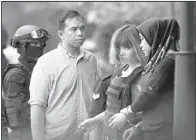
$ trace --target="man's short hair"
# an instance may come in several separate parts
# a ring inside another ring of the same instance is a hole
[[[84,21],[84,17],[78,12],[73,10],[65,12],[64,12],[59,16],[58,21],[58,29],[60,30],[64,30],[65,26],[65,22],[67,19],[71,19],[77,17],[81,17]]]

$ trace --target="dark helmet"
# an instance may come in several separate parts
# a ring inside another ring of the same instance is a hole
[[[29,67],[33,68],[38,59],[43,53],[44,48],[46,45],[46,41],[51,37],[49,33],[46,30],[36,26],[32,25],[25,25],[21,27],[15,32],[15,33],[12,39],[11,40],[11,46],[15,48],[17,48],[18,53],[20,54],[19,61],[23,63],[24,64],[29,65]]]
[[[45,30],[33,25],[25,25],[21,27],[15,32],[15,33],[12,39],[11,38],[11,43],[9,44],[15,48],[17,48],[22,44],[26,43],[31,42],[37,39],[43,39],[41,40],[46,41],[50,38],[50,34]]]

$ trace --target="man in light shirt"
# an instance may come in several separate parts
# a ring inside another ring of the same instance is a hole
[[[94,92],[94,90],[100,78],[98,70],[98,64],[96,58],[89,52],[85,51],[80,48],[82,46],[85,39],[85,27],[84,18],[76,11],[68,11],[60,16],[58,20],[58,35],[61,40],[57,48],[47,53],[40,58],[37,63],[33,71],[30,84],[30,98],[29,103],[31,106],[31,125],[33,140],[88,140],[88,135],[85,135],[78,127],[79,124],[88,117],[89,105]]]

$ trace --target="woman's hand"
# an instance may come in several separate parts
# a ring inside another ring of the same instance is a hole
[[[97,125],[99,121],[98,121],[94,118],[90,118],[85,120],[77,127],[79,128],[86,131],[90,131],[88,132],[92,131],[93,128]]]
[[[119,129],[123,128],[126,121],[126,116],[122,113],[118,113],[114,115],[109,119],[108,124],[109,122],[109,127],[114,128],[118,128]]]
[[[134,126],[126,130],[125,131],[123,135],[123,140],[133,140],[134,138],[135,137],[141,133],[141,129],[137,127]]]

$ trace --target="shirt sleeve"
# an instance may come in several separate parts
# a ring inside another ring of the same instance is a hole
[[[131,108],[134,112],[138,112],[143,111],[144,107],[146,108],[150,102],[156,102],[156,98],[162,93],[160,92],[163,88],[167,88],[167,84],[171,84],[173,82],[174,78],[174,60],[169,58],[164,58],[156,67],[153,71],[148,79],[145,83],[141,88],[142,93],[137,97],[135,101],[132,102]]]
[[[47,103],[51,87],[51,77],[49,73],[42,63],[38,61],[33,70],[31,78],[29,90],[30,90],[30,97],[29,104],[32,105],[39,105],[45,108],[47,107]]]

